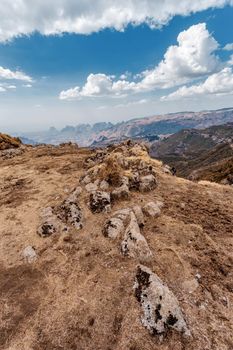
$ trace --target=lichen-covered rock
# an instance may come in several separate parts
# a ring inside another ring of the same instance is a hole
[[[124,227],[123,221],[121,219],[117,218],[111,218],[106,222],[104,226],[103,231],[104,236],[114,239],[120,236],[123,231]]]
[[[82,211],[78,203],[75,201],[66,200],[63,203],[59,208],[59,212],[58,217],[64,222],[73,226],[78,230],[83,228],[83,220]]]
[[[140,229],[135,215],[132,210],[130,213],[130,222],[125,231],[124,238],[121,245],[121,251],[123,255],[139,259],[141,261],[149,261],[152,256],[152,254],[145,238],[142,234],[141,235]]]
[[[111,209],[111,203],[110,194],[106,192],[102,191],[97,191],[95,192],[90,194],[90,208],[93,213],[109,212]]]
[[[41,214],[42,222],[37,231],[38,235],[39,235],[42,237],[48,237],[55,233],[59,231],[66,230],[66,228],[65,227],[61,225],[61,223],[58,219],[56,215],[53,213],[53,209],[50,207],[48,207],[43,209]]]
[[[123,185],[119,187],[112,191],[111,196],[113,200],[115,200],[128,199],[130,196],[130,194],[128,186],[125,184],[123,184]]]
[[[153,335],[158,335],[166,333],[170,327],[177,331],[182,333],[187,336],[191,336],[189,331],[177,299],[171,290],[161,281],[159,277],[148,268],[144,266],[140,265],[137,270],[136,278],[134,288],[136,297],[141,306],[143,312],[142,323],[149,331]]]
[[[144,206],[142,210],[143,210],[143,212],[146,216],[156,218],[154,217],[159,217],[161,213],[161,202],[157,203],[153,202],[150,202],[148,203]]]
[[[57,208],[57,215],[60,220],[67,224],[69,224],[73,226],[78,230],[83,228],[83,218],[82,211],[79,204],[79,197],[82,191],[81,187],[77,187],[75,191]]]
[[[150,174],[150,175],[143,176],[140,178],[139,191],[142,192],[147,192],[152,190],[156,188],[157,184],[157,183],[156,179],[154,175]]]
[[[139,227],[142,228],[145,224],[144,216],[141,206],[137,205],[133,207],[133,211],[136,217]]]

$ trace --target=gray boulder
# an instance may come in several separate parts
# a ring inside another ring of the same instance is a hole
[[[123,231],[124,227],[124,225],[121,219],[117,218],[110,218],[105,224],[103,230],[103,235],[110,238],[115,239],[120,236]]]
[[[134,288],[136,297],[141,306],[143,314],[141,319],[143,324],[149,331],[153,335],[158,335],[165,334],[171,328],[187,336],[191,335],[184,318],[177,299],[171,290],[161,281],[159,277],[148,268],[144,266],[140,265],[137,270]]]
[[[147,192],[152,190],[156,188],[157,184],[157,183],[156,179],[154,175],[150,174],[150,175],[143,176],[140,178],[139,191],[142,192]]]
[[[146,204],[143,208],[143,210],[142,208],[144,214],[148,217],[153,217],[151,218],[159,217],[161,213],[161,207],[160,203],[162,202],[157,203],[159,202],[154,203],[156,202],[150,202]]]
[[[140,229],[135,215],[132,210],[130,213],[130,222],[125,231],[124,238],[121,245],[121,251],[124,256],[127,256],[139,259],[139,261],[149,261],[152,256],[152,254],[145,238],[142,234],[141,235]]]

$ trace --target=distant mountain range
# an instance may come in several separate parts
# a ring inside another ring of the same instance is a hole
[[[220,110],[196,112],[183,112],[161,115],[157,115],[149,117],[133,119],[128,121],[115,124],[103,122],[92,125],[88,124],[80,124],[76,126],[67,126],[61,130],[57,130],[55,127],[51,127],[48,131],[44,131],[31,133],[22,133],[21,135],[17,135],[31,140],[37,143],[59,144],[65,142],[71,141],[77,143],[81,146],[91,146],[100,147],[112,143],[117,143],[129,138],[138,140],[142,139],[151,142],[168,135],[173,134],[183,129],[192,128],[202,129],[214,125],[218,125],[233,121],[233,108],[225,108]]]
[[[162,161],[167,164],[175,168],[178,176],[182,176],[194,180],[206,180],[228,184],[233,184],[233,123],[228,123],[224,125],[214,126],[203,129],[188,129],[182,130],[161,141],[152,144],[150,151],[151,156]]]

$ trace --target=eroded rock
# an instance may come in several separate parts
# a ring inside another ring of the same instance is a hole
[[[143,176],[140,178],[139,191],[142,192],[147,192],[152,190],[156,188],[157,184],[157,183],[156,179],[154,175],[150,174],[150,175]]]
[[[48,207],[44,209],[43,209],[41,214],[42,222],[37,231],[38,234],[42,237],[48,237],[57,232],[61,230],[62,230],[61,224],[58,219],[56,215],[53,212],[53,211],[52,207]]]
[[[144,214],[143,214],[141,206],[137,205],[133,207],[133,211],[136,217],[139,227],[142,228],[145,224],[144,218]]]
[[[152,254],[145,238],[142,234],[141,235],[140,229],[135,215],[132,210],[130,213],[130,222],[125,231],[124,238],[121,245],[121,250],[123,255],[139,259],[141,261],[149,261],[152,256]]]
[[[90,208],[93,213],[109,212],[111,209],[111,203],[110,194],[106,192],[102,191],[97,191],[95,192],[90,194]]]
[[[98,186],[94,183],[90,183],[86,185],[85,188],[87,192],[94,192],[98,190]]]
[[[156,203],[158,202],[150,202],[148,203],[144,206],[142,210],[143,210],[143,212],[146,216],[156,218],[154,217],[159,217],[161,213],[161,203],[163,202]]]
[[[114,239],[120,236],[123,231],[124,227],[123,221],[121,219],[117,218],[111,218],[106,222],[104,226],[103,231],[104,236]]]
[[[125,184],[124,184],[112,191],[111,196],[113,200],[128,199],[130,196],[130,194],[128,186]]]
[[[32,246],[28,246],[23,250],[22,255],[23,257],[28,263],[32,263],[37,259],[37,255],[35,250]]]
[[[142,323],[149,331],[153,335],[158,335],[167,333],[168,329],[172,328],[186,336],[190,336],[191,335],[184,318],[177,299],[171,290],[161,281],[159,277],[148,268],[144,266],[140,265],[137,270],[134,288],[135,292],[135,296],[140,304],[143,312]]]

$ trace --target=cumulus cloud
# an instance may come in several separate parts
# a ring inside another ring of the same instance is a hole
[[[233,51],[233,43],[230,43],[226,44],[223,48],[223,50],[228,51]]]
[[[93,97],[110,95],[113,96],[124,96],[130,93],[136,93],[152,91],[156,89],[163,89],[177,86],[207,75],[213,73],[218,70],[221,65],[219,58],[214,54],[218,47],[218,43],[208,31],[205,22],[192,26],[179,34],[177,40],[178,44],[169,47],[166,52],[163,59],[154,69],[145,71],[136,76],[137,81],[128,81],[126,75],[122,75],[118,81],[114,76],[109,76],[100,73],[89,75],[86,82],[82,88],[78,86],[67,90],[60,93],[60,99],[64,100],[75,99],[85,97]]]
[[[177,40],[179,45],[174,45],[169,47],[166,52],[163,59],[155,69],[143,72],[144,78],[141,83],[141,86],[148,89],[156,87],[169,88],[178,85],[214,72],[219,67],[219,59],[214,53],[218,47],[218,43],[208,31],[205,23],[199,23],[201,24],[194,25],[179,34]]]
[[[11,71],[10,69],[4,68],[0,66],[0,79],[9,80],[19,80],[21,81],[32,82],[32,78],[24,73],[20,71]]]
[[[195,85],[189,86],[183,86],[179,88],[179,89],[172,93],[167,96],[164,96],[160,99],[164,101],[172,100],[176,100],[184,98],[188,98],[197,96],[206,95],[224,95],[233,94],[233,73],[232,68],[226,67],[219,72],[211,75],[202,83]]]
[[[29,35],[36,31],[46,35],[51,35],[65,33],[70,33],[89,34],[93,32],[97,32],[106,28],[113,28],[120,31],[124,29],[128,24],[138,25],[145,23],[152,28],[160,27],[166,24],[176,15],[180,15],[184,16],[210,8],[222,7],[226,5],[233,5],[233,0],[181,0],[177,1],[171,0],[133,0],[129,1],[121,0],[54,0],[47,1],[41,0],[34,0],[32,5],[32,0],[1,0],[0,15],[1,20],[0,25],[0,41],[6,41],[22,35]]]
[[[0,86],[0,92],[5,92],[6,90],[4,87]]]

